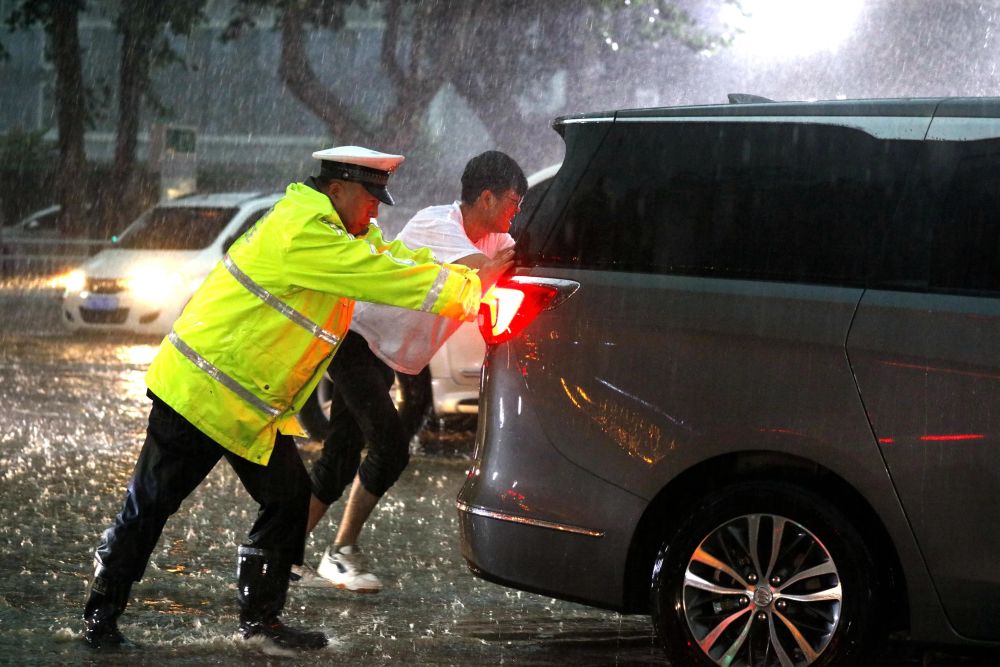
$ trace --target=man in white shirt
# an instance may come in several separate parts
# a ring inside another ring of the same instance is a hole
[[[357,544],[363,525],[382,495],[394,484],[410,460],[408,436],[388,392],[394,380],[394,370],[415,376],[462,323],[428,313],[359,302],[355,308],[351,329],[329,369],[334,391],[331,413],[331,433],[324,442],[323,451],[310,472],[312,493],[307,529],[310,533],[350,483],[351,489],[333,545],[327,548],[316,572],[305,566],[293,569],[293,583],[304,586],[332,586],[356,592],[374,593],[381,590],[381,582],[367,567]],[[514,160],[500,151],[489,151],[471,159],[463,171],[461,200],[448,205],[434,206],[418,211],[397,236],[408,248],[427,248],[438,262],[461,264],[478,270],[484,294],[512,264],[514,242],[509,233],[511,221],[518,211],[528,185],[523,172]],[[360,453],[367,443],[368,452],[363,462]]]

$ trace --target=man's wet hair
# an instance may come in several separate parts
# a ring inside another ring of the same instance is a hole
[[[471,159],[467,164],[461,178],[462,189],[461,194],[462,201],[468,204],[473,204],[484,190],[489,190],[499,195],[508,190],[514,190],[519,196],[523,196],[527,189],[527,180],[522,170],[515,160],[503,152],[497,151],[487,151]]]

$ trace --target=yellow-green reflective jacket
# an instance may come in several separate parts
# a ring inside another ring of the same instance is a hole
[[[292,184],[274,208],[235,243],[192,298],[164,340],[145,377],[150,390],[209,437],[237,455],[266,466],[278,432],[300,434],[295,417],[325,371],[349,325],[355,299],[359,299],[472,320],[480,303],[480,282],[475,272],[461,266],[436,263],[428,249],[410,250],[399,242],[387,243],[374,223],[362,238],[348,233],[326,195],[302,183]]]

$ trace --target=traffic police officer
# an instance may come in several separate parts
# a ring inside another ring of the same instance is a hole
[[[461,266],[436,263],[428,250],[412,251],[399,242],[385,242],[375,221],[379,203],[394,204],[385,185],[403,157],[347,145],[313,153],[321,162],[320,174],[308,183],[289,184],[285,196],[230,249],[189,302],[161,346],[145,377],[152,404],[146,438],[121,509],[96,551],[96,570],[84,610],[85,638],[92,647],[115,646],[124,642],[116,621],[125,608],[133,581],[140,581],[166,520],[224,456],[260,508],[245,544],[238,548],[238,596],[241,634],[246,638],[260,636],[286,648],[309,649],[327,645],[323,633],[294,630],[280,622],[292,565],[303,563],[310,482],[291,435],[299,433],[295,417],[327,368],[347,330],[355,300],[370,301],[471,320],[480,305],[480,282],[475,272]]]

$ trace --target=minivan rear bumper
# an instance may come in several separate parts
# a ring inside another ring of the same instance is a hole
[[[619,611],[624,608],[626,560],[632,535],[648,501],[609,483],[568,461],[550,444],[527,400],[519,406],[506,406],[503,399],[527,391],[520,373],[506,369],[495,373],[496,366],[508,364],[506,345],[490,349],[484,372],[491,375],[485,390],[477,437],[476,459],[457,500],[462,553],[473,572],[480,577],[516,588]]]

